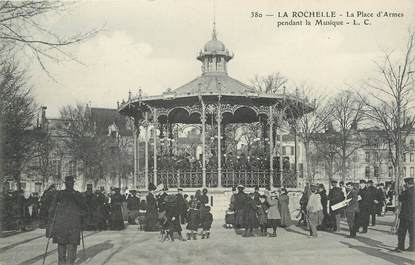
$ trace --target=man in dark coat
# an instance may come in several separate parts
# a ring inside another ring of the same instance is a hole
[[[174,232],[177,232],[180,240],[185,241],[185,240],[182,236],[182,229],[180,223],[180,213],[178,210],[177,199],[177,195],[168,195],[164,197],[164,199],[165,203],[164,208],[166,212],[168,234],[171,240],[174,241],[174,237],[173,236]]]
[[[80,244],[81,224],[82,216],[86,215],[88,208],[81,193],[74,190],[74,178],[68,175],[65,179],[65,190],[57,191],[50,208],[51,222],[49,225],[50,229],[47,231],[51,232],[47,236],[53,238],[53,243],[58,243],[58,264],[74,264],[76,257],[77,246]]]
[[[238,229],[242,227],[243,227],[244,223],[243,221],[244,217],[244,212],[246,200],[247,195],[244,192],[244,187],[241,185],[237,186],[238,192],[234,197],[234,202],[235,220],[235,228]]]
[[[379,203],[379,193],[377,189],[374,185],[372,180],[368,180],[367,185],[368,183],[367,191],[367,195],[369,206],[369,214],[371,218],[371,225],[374,226],[375,226],[376,222],[376,219],[377,207]]]
[[[415,203],[414,182],[414,178],[404,178],[405,183],[404,190],[399,196],[399,201],[401,204],[401,209],[399,215],[398,240],[398,247],[394,250],[398,252],[405,250],[405,243],[406,233],[409,232],[409,247],[406,251],[415,252]]]
[[[254,200],[256,204],[257,205],[261,205],[260,197],[259,188],[258,186],[255,187],[254,196]]]
[[[359,228],[362,227],[363,229],[361,233],[367,233],[370,217],[370,208],[371,206],[370,199],[368,196],[368,189],[366,185],[366,181],[364,180],[360,180],[359,183],[360,188],[359,191],[359,195],[361,199],[359,202]]]
[[[178,189],[177,198],[177,208],[179,215],[181,224],[185,224],[186,222],[186,217],[187,207],[188,207],[186,202],[183,196],[183,189],[181,188]]]
[[[92,184],[87,184],[87,189],[85,193],[83,194],[85,202],[88,208],[88,211],[85,222],[85,230],[95,230],[97,227],[96,213],[97,203],[96,197],[92,189]]]
[[[120,188],[114,188],[114,192],[116,192],[111,196],[110,221],[110,229],[113,230],[123,230],[124,228],[124,223],[122,211],[122,204],[125,200],[125,197],[120,194]]]
[[[357,187],[355,188],[353,183],[349,181],[346,185],[347,199],[350,200],[347,205],[345,211],[345,213],[347,221],[349,228],[349,237],[351,238],[355,238],[356,236],[358,226],[356,216],[357,218],[357,214],[359,211],[358,193],[358,189]]]
[[[96,211],[97,226],[98,230],[106,230],[107,228],[109,216],[109,207],[108,198],[105,193],[104,187],[100,187],[100,190],[97,190],[96,193],[97,206]]]
[[[129,196],[127,200],[128,218],[128,223],[134,225],[136,225],[137,224],[135,220],[138,216],[140,207],[140,199],[136,196],[137,192],[136,190],[130,190],[131,195]]]
[[[341,188],[337,186],[337,181],[335,180],[331,180],[332,188],[329,193],[328,198],[330,207],[330,211],[332,219],[332,225],[333,231],[340,232],[340,225],[341,211],[343,211],[343,209],[338,209],[333,211],[331,207],[332,206],[343,201],[345,198],[344,199],[344,194]]]

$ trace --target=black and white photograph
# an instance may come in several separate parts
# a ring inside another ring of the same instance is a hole
[[[105,0],[51,1],[47,0],[0,0],[0,265],[156,265],[277,265],[415,265],[415,0],[395,0]]]

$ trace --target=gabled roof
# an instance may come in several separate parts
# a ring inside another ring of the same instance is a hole
[[[121,136],[132,136],[132,131],[127,128],[127,118],[119,113],[116,109],[102,108],[90,108],[91,116],[95,123],[97,132],[100,135],[107,135],[109,126],[115,123],[118,129]]]

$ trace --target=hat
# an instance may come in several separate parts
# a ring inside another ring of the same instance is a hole
[[[178,188],[178,191],[183,191],[183,188]]]
[[[347,182],[346,185],[350,185],[353,186],[354,185],[353,182]]]
[[[87,189],[92,189],[93,185],[91,184],[87,184]]]
[[[116,191],[120,191],[121,189],[117,187],[116,187],[112,190]]]
[[[75,182],[74,177],[72,176],[66,176],[64,181],[65,183],[70,182]]]
[[[316,189],[317,191],[318,186],[314,184],[313,183],[310,187],[310,189],[315,191]],[[336,183],[337,183],[337,182],[336,181]]]
[[[406,177],[408,178],[404,178],[404,182],[407,184],[414,184],[414,177]]]
[[[137,193],[137,190],[130,190],[130,193],[135,194]]]
[[[368,180],[367,183],[371,183],[372,185],[373,181],[374,180]]]
[[[240,185],[237,186],[238,189],[244,189],[245,187],[244,186],[240,184]]]
[[[157,189],[157,188],[153,183],[149,183],[148,189],[149,191],[153,191]]]
[[[338,183],[337,180],[332,179],[331,182],[332,183]]]
[[[361,184],[366,184],[367,183],[366,180],[362,179],[358,182]]]

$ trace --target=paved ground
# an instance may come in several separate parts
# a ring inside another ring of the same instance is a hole
[[[77,264],[209,264],[314,264],[346,265],[373,264],[379,265],[386,264],[415,264],[415,253],[396,253],[389,251],[396,246],[396,236],[389,233],[392,216],[379,218],[377,226],[371,227],[369,233],[359,235],[357,239],[344,238],[347,233],[345,222],[343,223],[342,232],[338,234],[324,232],[320,232],[318,239],[311,239],[307,237],[308,233],[301,228],[293,226],[289,229],[280,229],[277,238],[267,238],[257,237],[243,238],[234,231],[222,228],[220,222],[215,221],[211,239],[182,242],[177,241],[161,243],[158,239],[158,233],[138,232],[136,226],[130,226],[124,231],[85,232],[85,256],[80,250]],[[46,243],[43,230],[38,229],[33,231],[0,238],[0,264],[41,264]],[[57,257],[56,246],[51,244],[45,264],[56,264]]]

